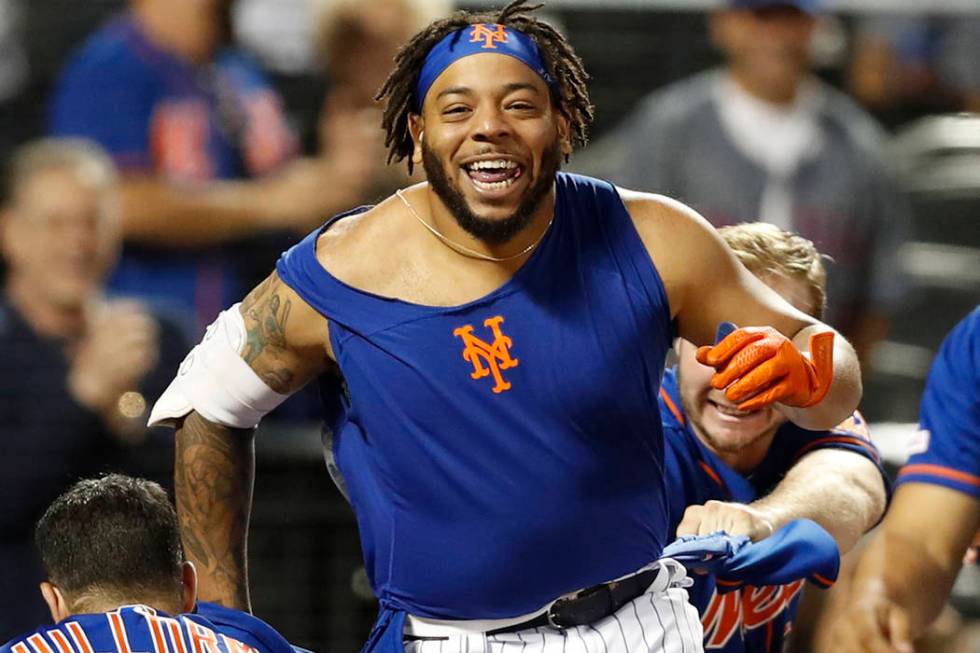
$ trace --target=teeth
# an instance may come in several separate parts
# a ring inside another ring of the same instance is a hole
[[[506,180],[498,182],[491,182],[489,183],[476,180],[472,180],[472,183],[477,187],[484,190],[501,190],[510,186],[514,183],[514,179],[511,178]]]
[[[512,169],[517,167],[517,163],[512,161],[502,160],[488,160],[484,161],[478,161],[468,165],[469,169],[478,170],[484,169],[486,170],[505,169]]]
[[[738,417],[747,415],[752,413],[749,411],[742,411],[735,408],[719,404],[715,404],[718,410],[723,413],[729,415]]]

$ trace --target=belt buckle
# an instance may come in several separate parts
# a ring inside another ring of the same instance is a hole
[[[548,609],[546,613],[546,619],[547,625],[551,627],[560,631],[564,631],[566,627],[560,624],[555,621],[555,614],[553,610],[554,606],[562,599],[557,600]]]

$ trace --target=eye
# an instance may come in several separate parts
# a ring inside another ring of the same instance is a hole
[[[456,115],[464,113],[469,111],[469,108],[463,105],[451,105],[442,110],[442,115]]]

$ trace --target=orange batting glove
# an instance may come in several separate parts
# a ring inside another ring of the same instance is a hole
[[[810,357],[798,350],[791,340],[771,327],[749,327],[736,329],[713,346],[701,346],[695,356],[700,363],[715,368],[716,372],[711,379],[711,386],[717,389],[727,388],[725,392],[726,397],[737,404],[740,410],[755,410],[777,402],[796,407],[810,407],[821,401],[829,391],[833,378],[833,332],[823,332],[810,336]]]

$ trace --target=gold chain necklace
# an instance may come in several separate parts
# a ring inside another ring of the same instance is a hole
[[[445,244],[458,253],[471,258],[493,262],[504,262],[519,258],[527,254],[538,246],[548,232],[554,219],[554,212],[540,237],[520,252],[510,256],[502,257],[494,257],[466,247],[451,240],[428,223],[421,217],[403,194],[401,189],[397,189],[396,194],[405,205],[413,217],[421,223],[424,227]]]

